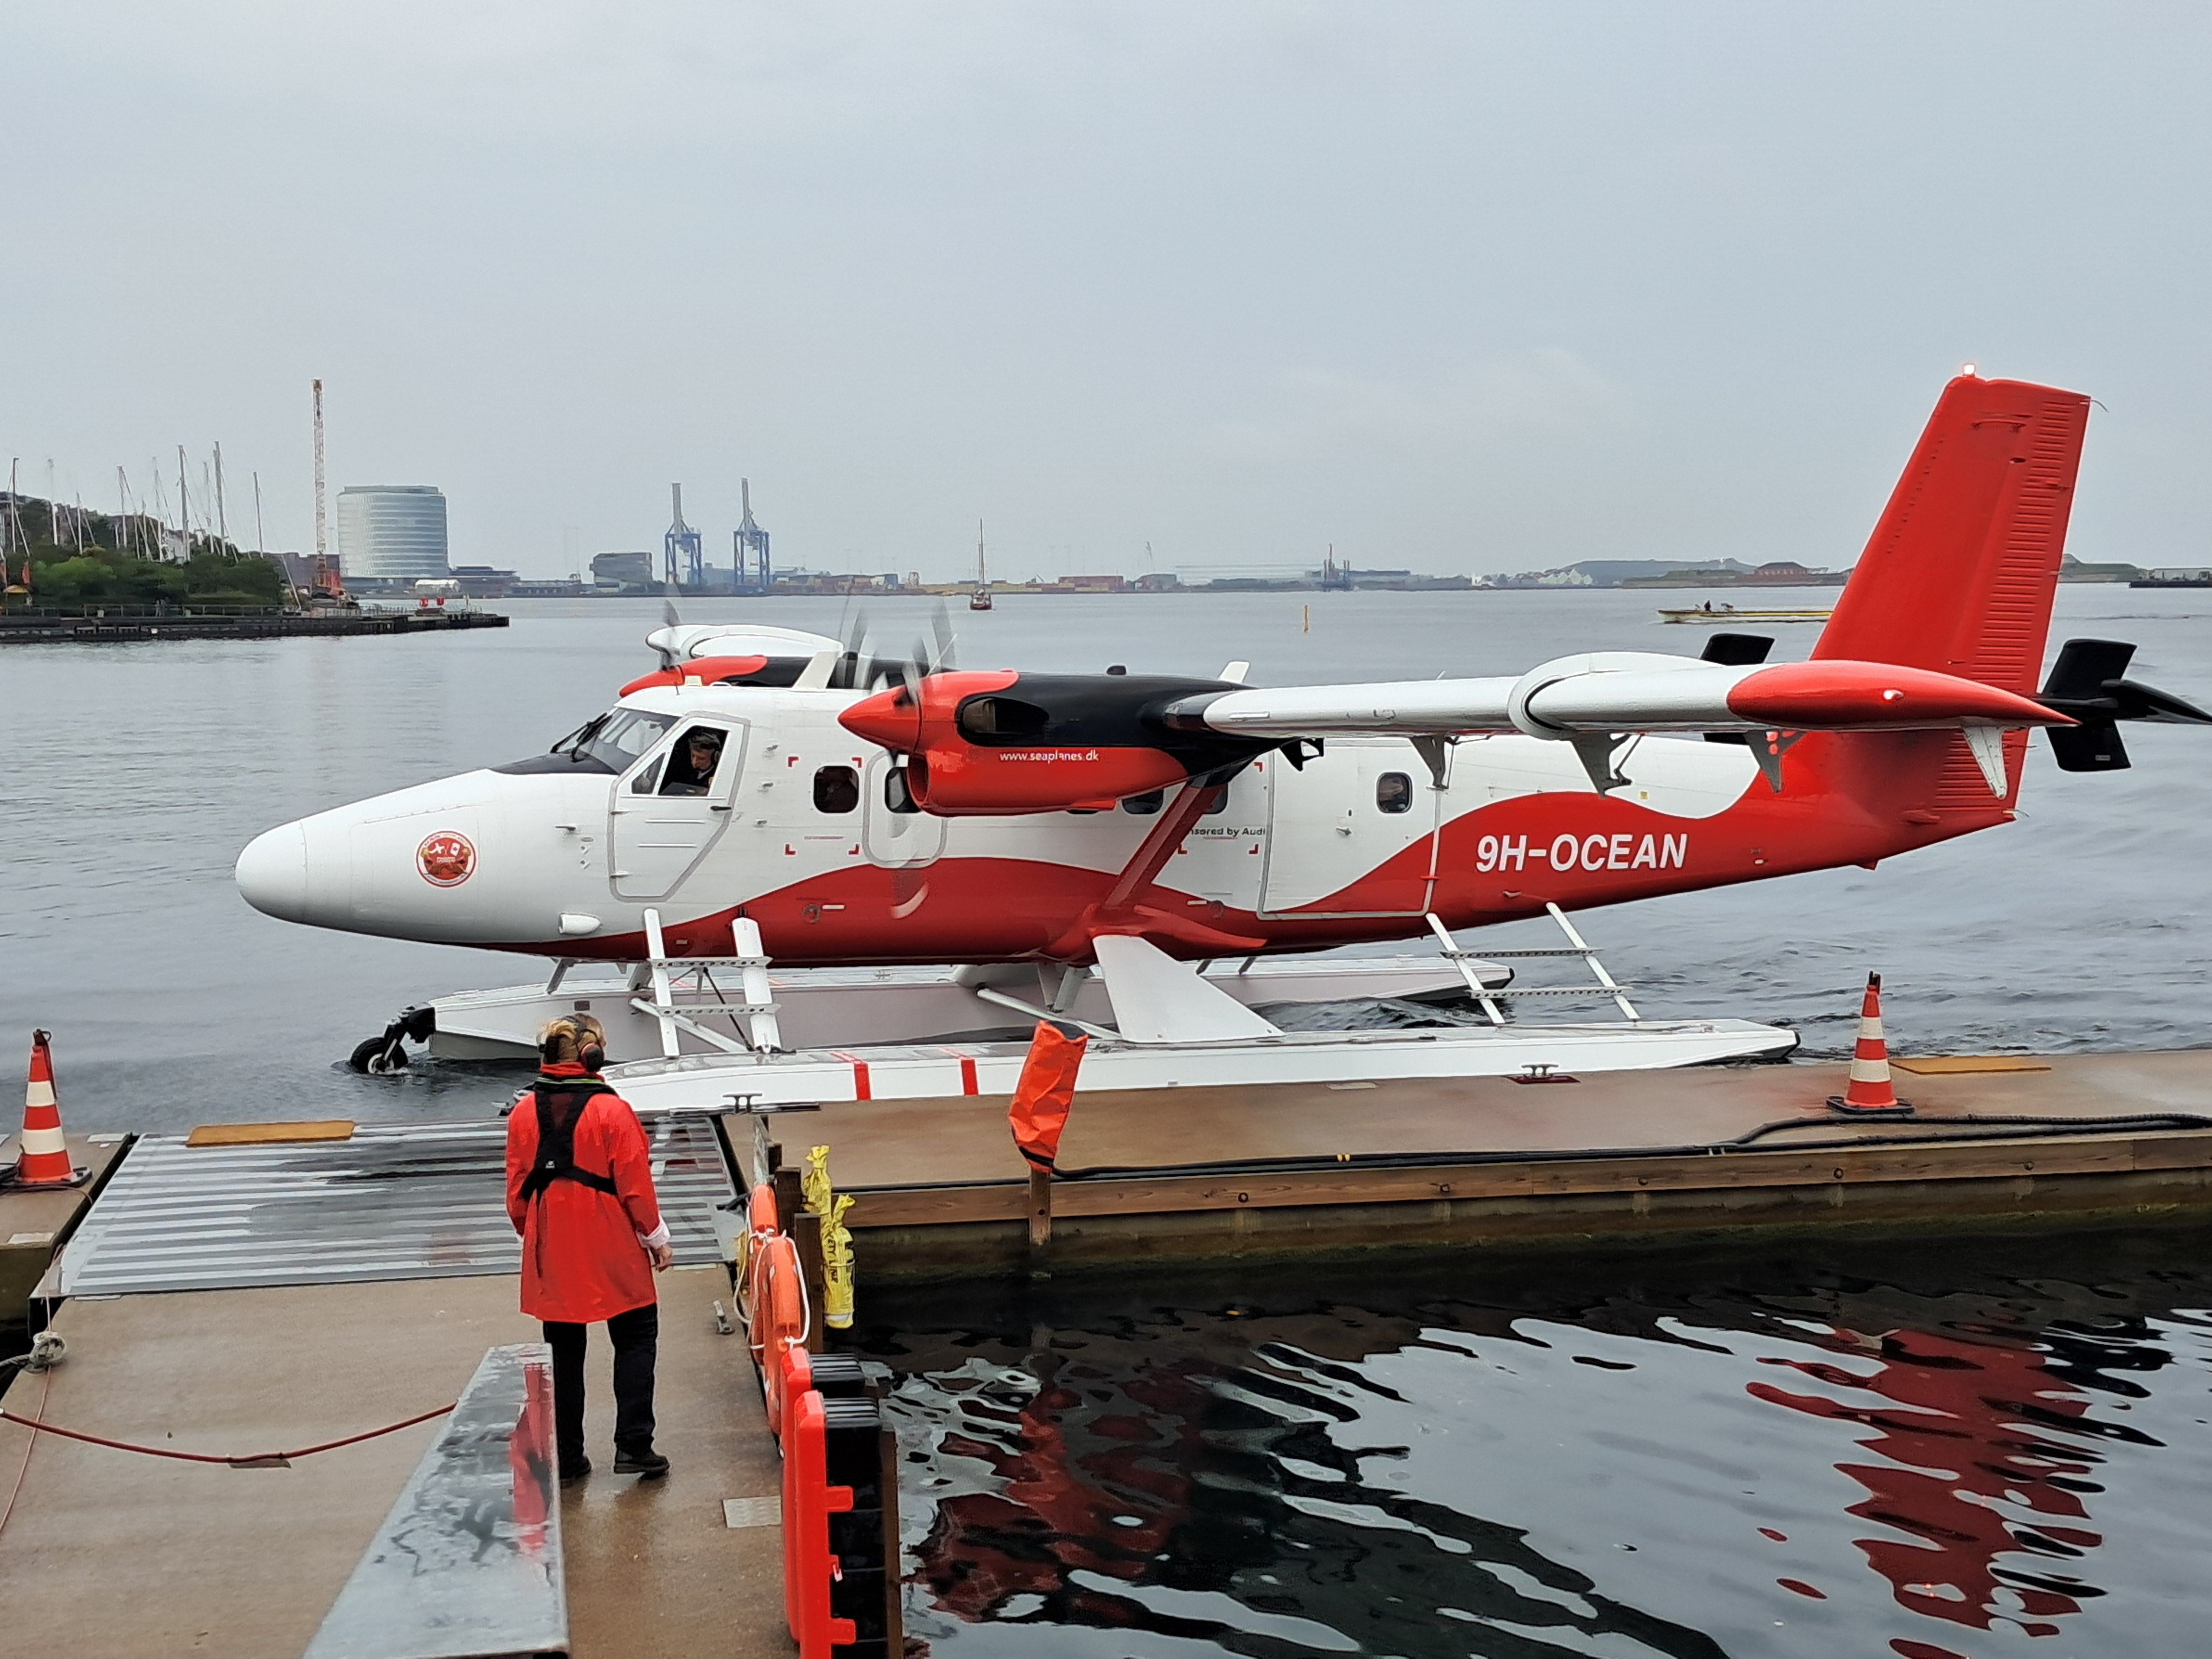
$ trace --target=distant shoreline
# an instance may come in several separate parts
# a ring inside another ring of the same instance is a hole
[[[124,614],[130,607],[117,606],[110,615],[31,616],[18,612],[0,617],[0,645],[51,643],[108,643],[139,641],[226,640],[440,634],[510,625],[507,615],[481,611],[443,610],[314,615],[278,613],[253,616],[196,617],[187,615]]]

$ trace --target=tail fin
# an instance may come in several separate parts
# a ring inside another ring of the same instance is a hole
[[[1856,659],[1937,670],[2030,696],[2036,690],[2086,425],[2088,400],[2081,394],[2027,383],[1981,379],[1966,374],[1948,384],[1812,654],[1815,659]]]

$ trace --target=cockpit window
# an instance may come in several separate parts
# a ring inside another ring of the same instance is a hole
[[[613,771],[623,771],[659,741],[673,722],[673,717],[637,709],[617,708],[597,718],[553,744],[550,753],[567,757],[578,764],[591,764]]]
[[[658,793],[664,796],[705,796],[711,792],[723,758],[727,734],[718,727],[694,726],[681,736],[669,754]]]

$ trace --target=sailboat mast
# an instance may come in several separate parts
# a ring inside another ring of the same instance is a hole
[[[228,544],[222,461],[220,441],[213,445],[215,494],[217,513],[217,535],[219,543]]]
[[[984,522],[979,519],[978,533],[978,568],[977,580],[979,590],[987,583],[985,561]]]

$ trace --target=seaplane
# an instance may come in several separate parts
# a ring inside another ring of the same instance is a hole
[[[257,909],[295,923],[550,959],[548,977],[411,1007],[354,1054],[360,1070],[403,1065],[410,1040],[447,1057],[528,1056],[543,1020],[576,1009],[603,1018],[624,1094],[642,1106],[942,1097],[1011,1089],[1033,1021],[1056,1018],[1092,1033],[1085,1088],[1356,1080],[1668,1066],[1786,1054],[1796,1035],[1742,1020],[1644,1018],[1570,919],[1593,907],[1894,857],[2013,819],[2029,734],[2045,730],[2064,771],[2125,768],[2119,722],[2212,720],[2196,707],[2129,678],[2130,644],[2069,640],[2040,673],[2088,411],[2080,393],[1968,372],[1948,383],[1808,661],[1770,664],[1770,638],[1723,631],[1696,656],[1596,650],[1494,676],[1265,688],[1233,661],[1212,678],[957,667],[942,639],[889,659],[852,641],[765,626],[668,623],[647,638],[659,664],[546,751],[318,813],[257,836],[237,859],[236,884]],[[1571,963],[1620,1018],[1532,1019],[1504,957]],[[1436,1024],[1330,1029],[1318,1011],[1357,998],[1458,1000]],[[1459,933],[1549,915],[1565,932],[1556,950],[1474,954]],[[1435,956],[1358,957],[1339,948],[1433,939]]]

